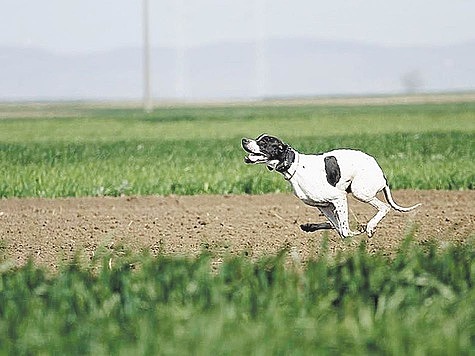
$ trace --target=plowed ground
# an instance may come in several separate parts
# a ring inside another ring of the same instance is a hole
[[[39,265],[55,268],[77,255],[86,262],[104,252],[117,256],[130,252],[138,252],[145,249],[154,254],[162,253],[193,257],[203,251],[210,251],[217,263],[226,256],[240,254],[253,258],[276,253],[286,247],[293,258],[305,260],[319,253],[322,248],[322,242],[327,238],[329,253],[334,254],[354,248],[365,240],[368,251],[390,255],[394,253],[408,234],[412,233],[419,244],[434,240],[441,248],[451,243],[465,243],[475,235],[475,191],[421,191],[404,190],[392,192],[399,205],[406,206],[421,202],[422,206],[410,213],[401,213],[391,210],[379,225],[375,235],[370,239],[365,234],[343,240],[333,231],[306,233],[300,230],[299,224],[326,221],[316,209],[305,205],[291,194],[278,194],[254,196],[189,196],[45,199],[0,199],[0,261],[11,260],[17,265],[23,265],[30,257]],[[376,213],[372,207],[350,198],[350,220],[354,228],[358,223],[364,224]]]

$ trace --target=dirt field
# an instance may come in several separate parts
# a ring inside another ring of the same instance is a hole
[[[0,261],[11,260],[20,265],[26,262],[30,255],[38,264],[55,268],[78,252],[85,261],[105,251],[110,251],[116,256],[128,251],[150,250],[152,254],[162,253],[184,255],[194,255],[204,250],[211,251],[217,262],[225,256],[233,254],[242,254],[253,257],[275,253],[284,247],[289,248],[293,257],[305,259],[318,253],[325,235],[329,241],[329,249],[333,254],[350,249],[366,241],[368,251],[392,254],[409,232],[415,230],[415,238],[420,243],[435,239],[442,247],[448,243],[463,243],[475,235],[475,191],[393,191],[394,198],[400,205],[408,206],[420,201],[424,205],[411,213],[399,213],[392,210],[380,224],[376,233],[372,238],[362,235],[342,241],[334,231],[306,233],[299,229],[301,223],[325,221],[314,208],[306,206],[291,194],[252,196],[183,196],[149,197],[41,199],[0,199]],[[353,226],[358,222],[363,224],[376,213],[370,206],[350,199],[350,216]]]

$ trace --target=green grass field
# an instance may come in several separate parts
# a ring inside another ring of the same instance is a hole
[[[183,108],[163,108],[147,115],[136,109],[109,109],[78,105],[54,107],[43,115],[48,118],[36,117],[29,111],[18,109],[0,121],[0,197],[14,197],[39,196],[43,197],[164,194],[232,194],[249,193],[254,194],[285,191],[290,188],[277,174],[270,174],[262,167],[250,167],[243,164],[244,153],[240,147],[241,136],[254,137],[263,132],[277,135],[302,152],[314,153],[341,147],[361,149],[376,157],[386,174],[393,188],[440,189],[474,189],[475,173],[475,103],[460,104],[328,107],[324,106],[278,106]]]
[[[394,259],[368,253],[365,248],[336,258],[324,253],[302,266],[287,251],[255,261],[245,257],[227,257],[215,271],[211,269],[210,256],[204,254],[194,259],[131,253],[119,258],[109,267],[110,256],[105,248],[88,266],[73,260],[54,274],[31,264],[17,268],[0,257],[0,355],[57,354],[185,354],[206,355],[210,354],[303,355],[325,354],[467,355],[475,353],[475,248],[474,241],[437,250],[434,245],[418,245],[407,239]],[[319,152],[340,147],[361,149],[376,157],[394,188],[433,189],[475,189],[475,103],[375,106],[249,106],[189,108],[161,108],[147,115],[136,109],[67,104],[18,107],[12,104],[0,106],[0,197],[46,197],[163,194],[255,194],[289,190],[287,183],[277,174],[270,174],[265,168],[244,165],[240,139],[244,136],[254,137],[263,132],[277,135],[302,152]],[[0,235],[0,251],[6,246]]]

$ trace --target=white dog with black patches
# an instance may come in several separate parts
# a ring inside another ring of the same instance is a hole
[[[255,139],[242,138],[242,147],[248,154],[244,161],[249,164],[266,164],[269,170],[274,170],[282,174],[290,183],[296,196],[308,205],[316,207],[322,212],[329,221],[325,223],[313,223],[301,225],[302,230],[309,232],[325,229],[336,229],[342,238],[366,232],[369,237],[373,235],[377,225],[390,210],[390,206],[399,212],[407,212],[417,208],[420,204],[415,205],[408,208],[402,207],[394,202],[386,179],[382,170],[374,158],[363,152],[349,149],[339,149],[324,153],[309,155],[300,153],[277,138],[264,133]],[[350,191],[356,199],[370,204],[378,210],[376,214],[361,231],[353,231],[349,228],[347,195]],[[382,190],[389,205],[378,199],[375,195]]]

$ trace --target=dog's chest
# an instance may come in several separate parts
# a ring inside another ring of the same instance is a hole
[[[339,191],[327,183],[326,178],[325,171],[322,165],[319,165],[312,162],[301,162],[301,164],[290,181],[295,195],[305,203],[312,206],[316,206],[324,204],[338,195]]]

